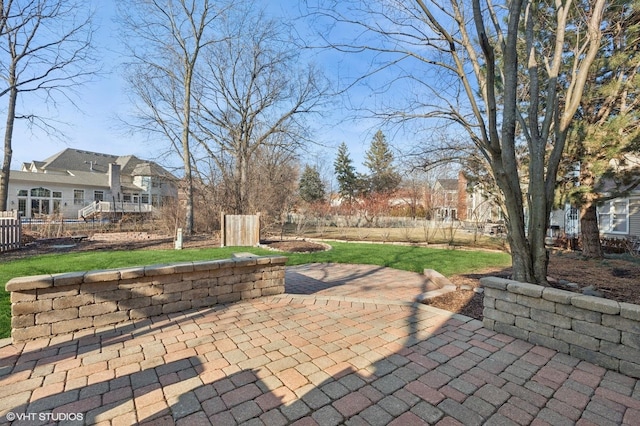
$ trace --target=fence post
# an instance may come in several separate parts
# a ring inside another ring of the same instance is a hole
[[[183,247],[183,232],[182,228],[178,228],[177,230],[177,234],[175,244],[175,249],[177,250],[181,250]]]
[[[221,241],[221,247],[225,247],[226,243],[226,231],[225,214],[222,210],[221,215],[221,217],[220,221],[221,225],[221,231],[220,235]]]

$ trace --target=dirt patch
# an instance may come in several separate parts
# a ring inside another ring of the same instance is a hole
[[[602,294],[604,298],[640,305],[640,262],[633,262],[628,260],[613,258],[607,258],[603,260],[590,260],[582,258],[578,252],[556,252],[551,254],[548,272],[550,282],[554,287],[570,291],[581,292],[587,287]],[[459,290],[430,300],[430,305],[478,319],[482,319],[483,301],[483,295],[473,291],[479,287],[479,278],[486,276],[498,276],[504,278],[510,278],[512,272],[511,268],[501,269],[493,268],[474,273],[458,275],[449,277],[451,282],[457,286]]]
[[[297,253],[307,253],[324,251],[331,247],[324,244],[303,240],[266,240],[261,242],[261,246],[267,247],[267,248],[279,251]]]

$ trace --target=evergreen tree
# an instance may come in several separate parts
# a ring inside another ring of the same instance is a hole
[[[323,200],[325,196],[325,188],[317,168],[312,166],[306,165],[300,179],[299,187],[300,197],[306,202],[311,203]]]
[[[640,151],[640,112],[637,107],[640,90],[640,52],[637,47],[637,41],[640,34],[640,4],[623,0],[612,4],[605,10],[601,53],[596,59],[587,78],[581,105],[574,119],[566,163],[569,172],[579,166],[579,176],[576,181],[575,173],[566,173],[565,191],[573,205],[579,209],[582,241],[582,255],[589,258],[602,258],[604,254],[601,245],[596,206],[601,201],[625,195],[627,191],[640,183],[640,166],[637,161]],[[606,194],[601,187],[606,183]]]
[[[360,184],[360,180],[350,157],[346,144],[344,142],[339,146],[337,156],[334,162],[334,168],[339,187],[339,193],[345,201],[351,202],[356,198]]]
[[[369,169],[370,173],[368,180],[370,192],[381,194],[387,194],[391,193],[397,189],[401,181],[400,173],[397,173],[393,164],[394,160],[394,156],[390,149],[383,132],[379,130],[374,136],[368,151],[366,152],[364,165]]]

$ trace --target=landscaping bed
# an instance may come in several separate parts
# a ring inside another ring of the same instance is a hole
[[[550,283],[555,287],[571,291],[582,292],[586,288],[601,293],[603,297],[608,299],[640,305],[640,259],[625,258],[615,255],[609,255],[603,260],[588,260],[581,257],[580,252],[556,251],[551,253],[548,274]],[[458,291],[450,293],[431,300],[430,305],[482,320],[483,300],[483,295],[473,290],[479,287],[479,279],[486,276],[496,276],[508,279],[512,273],[510,268],[504,269],[490,268],[485,270],[470,274],[453,275],[449,277],[450,281],[458,287]],[[575,283],[575,287],[563,283]]]

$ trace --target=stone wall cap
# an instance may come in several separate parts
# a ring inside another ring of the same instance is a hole
[[[87,283],[94,282],[117,281],[120,279],[120,270],[116,269],[109,270],[96,270],[85,272],[83,282]]]
[[[625,302],[619,302],[620,308],[620,314],[623,318],[632,319],[630,320],[640,321],[640,306],[638,305]]]
[[[526,283],[516,281],[512,281],[507,287],[507,290],[513,293],[519,294],[531,297],[541,297],[543,291],[545,287],[536,284]]]
[[[284,256],[270,256],[270,263],[273,264],[284,264],[288,261],[288,257]]]
[[[43,275],[30,276],[11,278],[13,279],[9,280],[5,286],[5,290],[8,292],[15,291],[20,291],[37,289],[42,288],[48,288],[52,287],[54,282],[52,275],[48,274]]]
[[[194,272],[195,271],[201,271],[219,269],[220,267],[220,261],[204,260],[202,261],[196,261],[192,262]]]
[[[620,313],[620,304],[616,301],[593,296],[580,295],[572,298],[570,303],[574,306],[581,308],[603,313],[615,315]]]
[[[193,272],[194,270],[193,262],[182,262],[180,263],[175,263],[173,264],[174,268],[174,273],[180,273]]]
[[[131,279],[140,278],[145,276],[145,268],[142,266],[138,267],[123,268],[119,269],[121,277],[121,279]]]
[[[480,279],[480,283],[482,287],[491,288],[501,290],[506,290],[508,285],[517,281],[515,281],[498,277],[494,277],[484,277]]]
[[[543,289],[542,296],[543,299],[562,304],[569,305],[571,304],[571,299],[577,296],[576,293],[564,290],[551,287],[547,287]]]
[[[257,264],[256,258],[250,257],[245,257],[243,258],[235,258],[232,260],[234,264],[234,266],[253,266]]]
[[[52,274],[53,280],[53,286],[61,286],[81,284],[84,280],[85,272],[70,272],[66,273]]]
[[[172,264],[157,264],[144,267],[144,272],[145,276],[151,276],[166,275],[175,273],[175,266]]]

